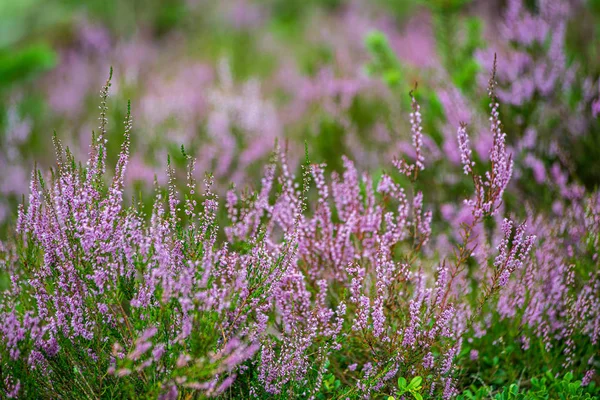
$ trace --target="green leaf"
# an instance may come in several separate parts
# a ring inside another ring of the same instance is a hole
[[[413,395],[416,400],[423,400],[423,398],[421,394],[417,392],[412,392]]]
[[[565,381],[570,382],[573,378],[573,374],[571,372],[567,372],[569,373],[565,374],[564,379]]]
[[[403,390],[406,391],[407,382],[405,378],[404,377],[400,377],[399,379],[398,377],[398,387]]]
[[[421,384],[423,379],[419,376],[415,376],[411,381],[408,386],[408,390],[412,390],[417,388],[420,387]]]

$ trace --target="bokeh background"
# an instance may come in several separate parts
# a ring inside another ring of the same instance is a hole
[[[142,1],[2,0],[0,6],[0,232],[5,236],[28,189],[29,177],[35,166],[46,169],[54,164],[53,132],[84,162],[98,118],[99,91],[113,66],[109,121],[109,159],[117,157],[128,99],[131,99],[134,122],[132,159],[127,176],[136,192],[150,191],[155,177],[162,181],[168,153],[183,166],[180,145],[197,158],[199,175],[211,170],[222,193],[230,184],[255,186],[277,139],[286,146],[292,166],[302,159],[306,142],[313,161],[326,162],[330,170],[341,170],[343,153],[352,158],[362,170],[377,175],[397,156],[411,155],[408,92],[416,86],[424,120],[428,167],[424,182],[454,188],[443,192],[450,197],[463,193],[455,135],[459,122],[468,122],[478,158],[486,159],[490,144],[486,87],[496,53],[502,117],[517,167],[507,202],[534,203],[551,212],[560,213],[554,198],[576,195],[585,188],[592,190],[600,183],[600,85],[600,1],[596,0],[478,0],[383,0],[361,1],[329,0],[146,0]],[[452,218],[453,209],[432,195],[444,217]],[[448,172],[447,164],[454,164],[458,173]]]

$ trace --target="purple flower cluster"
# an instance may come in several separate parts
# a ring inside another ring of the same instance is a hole
[[[201,191],[196,182],[197,160],[183,152],[187,162],[185,189],[179,190],[174,162],[168,161],[164,188],[155,182],[155,199],[149,211],[140,200],[129,203],[125,196],[132,132],[131,109],[126,116],[123,141],[112,179],[107,178],[108,105],[110,78],[101,90],[100,126],[92,141],[86,165],[77,165],[75,155],[56,138],[57,167],[48,173],[32,172],[28,204],[20,206],[13,247],[0,249],[10,280],[10,288],[0,297],[0,349],[5,396],[32,396],[31,387],[20,382],[32,378],[46,397],[61,397],[64,389],[57,379],[65,365],[85,376],[84,362],[103,372],[100,382],[80,389],[92,398],[106,385],[153,386],[157,398],[176,399],[182,393],[216,397],[234,389],[256,398],[272,395],[312,397],[320,390],[331,362],[346,373],[348,396],[368,398],[383,392],[396,393],[396,377],[425,376],[424,388],[433,396],[449,399],[456,395],[457,360],[467,338],[484,336],[490,324],[490,308],[503,319],[520,319],[525,350],[533,337],[541,338],[547,349],[564,340],[564,367],[581,366],[576,335],[586,335],[594,346],[600,338],[600,275],[576,276],[573,263],[577,257],[597,259],[600,224],[600,196],[591,196],[584,207],[581,188],[570,183],[558,166],[551,171],[564,201],[555,206],[563,218],[549,221],[528,211],[528,225],[503,216],[503,196],[513,175],[513,162],[500,119],[495,66],[489,83],[491,144],[487,159],[474,160],[466,123],[457,123],[457,152],[464,173],[472,178],[474,193],[458,205],[450,204],[441,211],[451,220],[452,233],[443,241],[427,192],[418,181],[427,172],[421,107],[411,92],[412,164],[402,159],[392,162],[395,170],[376,177],[360,170],[349,157],[342,157],[342,171],[327,173],[327,165],[306,163],[297,177],[285,151],[277,145],[264,169],[259,188],[240,191],[233,187],[220,202],[213,175],[206,175]],[[212,93],[214,132],[221,125],[224,139],[234,121],[258,135],[272,109],[259,101],[258,86],[246,86],[240,99],[231,94],[234,84],[224,68],[223,91]],[[238,161],[244,168],[261,157],[264,150],[247,148]],[[231,160],[224,159],[217,169],[228,170]],[[594,369],[586,364],[586,380],[592,379]],[[471,348],[470,359],[476,362],[480,353]],[[277,123],[269,133],[271,140],[277,138]]]
[[[71,153],[55,140],[58,158],[56,169],[49,178],[38,172],[33,173],[28,207],[20,207],[17,231],[23,240],[24,249],[38,248],[43,258],[12,276],[13,281],[26,280],[24,288],[14,284],[1,303],[4,345],[13,360],[26,359],[27,368],[40,368],[50,376],[60,356],[68,353],[64,343],[85,347],[89,358],[98,361],[109,348],[108,373],[121,380],[134,375],[146,382],[150,373],[156,374],[166,395],[179,390],[197,390],[212,396],[224,392],[248,367],[249,359],[258,371],[257,386],[252,386],[252,393],[282,393],[293,382],[307,384],[313,363],[322,364],[335,355],[352,351],[348,343],[361,343],[360,359],[371,360],[357,377],[356,390],[367,396],[388,384],[401,368],[412,375],[425,368],[435,376],[428,384],[431,391],[442,390],[446,399],[453,395],[452,367],[472,311],[459,301],[456,278],[471,250],[468,239],[457,251],[457,259],[440,261],[432,288],[428,283],[432,276],[423,267],[428,257],[419,256],[429,245],[432,234],[432,212],[425,207],[423,193],[412,188],[410,195],[386,173],[376,185],[368,174],[359,174],[351,159],[343,158],[344,173],[333,173],[328,184],[323,165],[305,165],[300,187],[289,169],[285,152],[278,148],[266,168],[260,191],[241,196],[233,189],[226,197],[226,210],[232,224],[223,228],[228,240],[218,241],[218,200],[207,177],[200,211],[194,198],[196,187],[194,177],[195,161],[188,156],[187,189],[183,203],[175,186],[175,171],[169,163],[167,190],[158,189],[149,220],[138,206],[125,207],[123,193],[128,162],[132,120],[129,112],[125,122],[124,139],[111,184],[105,185],[106,166],[107,104],[110,79],[101,91],[100,126],[84,169],[78,169]],[[475,226],[481,213],[495,213],[510,175],[510,161],[499,125],[497,105],[492,105],[492,171],[476,179]],[[523,265],[534,241],[520,228],[512,239],[509,222],[505,222],[505,236],[494,264],[501,283],[490,287],[491,292],[506,284],[507,276]],[[420,108],[413,96],[412,130],[416,164],[397,163],[399,171],[417,179],[417,171],[424,169]],[[198,340],[213,340],[210,353],[194,351],[190,344]],[[307,203],[311,176],[315,183],[317,200],[313,208]],[[17,314],[14,307],[19,298],[27,298],[29,306]],[[330,297],[339,287],[348,289],[348,299]],[[122,299],[124,286],[129,287],[129,301]],[[201,337],[207,328],[215,337]]]
[[[493,54],[497,53],[503,61],[498,71],[498,79],[501,84],[498,90],[498,97],[503,103],[518,106],[534,105],[538,120],[543,120],[560,110],[567,116],[560,128],[574,137],[583,135],[593,121],[595,107],[593,101],[595,80],[591,77],[584,76],[582,66],[568,58],[565,51],[567,39],[567,30],[570,20],[581,11],[582,1],[552,0],[536,1],[535,11],[522,0],[510,0],[507,5],[503,20],[499,25],[497,38],[493,40],[489,49],[479,52],[478,58],[482,65],[488,67]],[[568,103],[561,96],[574,92],[581,92],[581,98],[573,108],[568,108]]]

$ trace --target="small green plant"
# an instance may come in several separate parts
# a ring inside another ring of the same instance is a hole
[[[407,380],[403,377],[398,378],[398,395],[403,396],[401,395],[409,394],[415,399],[420,400],[424,399],[420,392],[422,388],[421,384],[423,379],[419,376],[415,377],[407,384]],[[388,400],[395,400],[395,398],[389,395]]]
[[[341,385],[341,381],[335,377],[334,373],[326,373],[323,378],[323,387],[317,398],[322,399],[328,398],[333,394],[339,389]]]

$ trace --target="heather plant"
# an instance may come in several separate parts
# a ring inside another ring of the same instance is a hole
[[[598,129],[594,112],[594,102],[597,95],[597,71],[592,63],[587,62],[587,50],[574,50],[570,37],[583,34],[577,25],[580,16],[587,13],[585,2],[573,1],[541,1],[529,2],[515,0],[508,2],[502,18],[495,26],[496,37],[489,40],[489,48],[480,50],[476,54],[483,66],[490,67],[491,53],[497,53],[505,61],[498,72],[500,85],[498,93],[500,99],[505,103],[514,123],[511,127],[525,146],[527,141],[535,137],[536,149],[529,148],[523,162],[524,167],[533,171],[533,176],[537,183],[543,183],[543,177],[550,165],[558,160],[566,168],[577,171],[577,175],[590,189],[597,183],[597,177],[582,166],[582,161],[592,157],[594,140]],[[576,153],[577,157],[572,158],[567,155]],[[485,75],[481,73],[480,78],[484,79]]]
[[[598,344],[597,340],[598,302],[597,248],[593,238],[597,236],[598,227],[589,225],[596,208],[597,194],[593,194],[565,211],[560,220],[551,223],[545,218],[530,215],[529,219],[538,235],[537,248],[533,253],[529,268],[516,272],[516,279],[510,281],[504,291],[474,326],[473,335],[464,349],[463,361],[467,372],[480,377],[484,393],[493,392],[503,385],[522,380],[526,377],[537,380],[545,370],[551,377],[564,370],[571,371],[587,385],[592,381],[597,368]],[[595,393],[593,387],[589,393]]]
[[[131,119],[129,111],[125,124],[125,136],[111,185],[104,184],[106,165],[106,104],[110,79],[102,90],[100,130],[91,147],[89,159],[85,167],[77,166],[71,153],[55,139],[58,161],[49,181],[38,171],[33,173],[28,208],[19,210],[17,249],[5,249],[7,271],[11,284],[2,297],[3,333],[8,345],[3,348],[3,383],[6,396],[120,396],[131,397],[137,394],[173,396],[179,383],[205,394],[220,394],[232,383],[237,367],[256,352],[256,339],[266,323],[260,316],[248,325],[249,312],[260,311],[269,295],[269,280],[276,278],[280,266],[287,263],[285,253],[273,259],[260,245],[246,253],[232,256],[226,248],[215,249],[217,200],[211,190],[212,178],[205,179],[204,209],[198,213],[195,200],[187,198],[183,207],[189,219],[196,223],[184,229],[178,215],[180,202],[174,187],[172,166],[168,167],[169,185],[167,191],[157,190],[155,205],[148,220],[135,204],[126,209],[123,203],[124,176],[129,157]],[[194,195],[193,166],[192,161],[188,173],[190,194]],[[236,268],[237,262],[253,271],[246,275]],[[218,259],[225,264],[213,268]],[[75,373],[75,381],[64,380]]]
[[[468,282],[467,273],[478,242],[486,242],[480,229],[485,219],[496,216],[512,171],[512,160],[507,152],[494,95],[494,75],[490,81],[492,146],[490,169],[480,176],[472,159],[465,124],[457,128],[464,171],[472,177],[475,192],[464,204],[471,215],[453,252],[445,256],[431,253],[432,216],[415,184],[425,167],[420,105],[412,96],[411,128],[415,160],[397,159],[394,167],[411,182],[405,189],[386,173],[375,182],[367,175],[360,175],[351,160],[344,158],[344,173],[333,173],[328,184],[322,164],[305,164],[299,186],[287,164],[285,152],[278,148],[266,170],[259,191],[240,195],[234,188],[227,194],[225,208],[230,222],[224,227],[217,226],[219,203],[209,175],[205,180],[201,206],[197,204],[194,159],[188,156],[187,191],[178,194],[173,166],[168,162],[166,189],[157,186],[154,206],[147,217],[140,206],[124,204],[123,193],[133,121],[128,110],[124,138],[112,181],[106,182],[107,101],[110,79],[101,91],[100,126],[85,166],[78,166],[72,154],[56,138],[57,166],[49,175],[33,172],[28,206],[19,208],[15,242],[3,252],[9,284],[2,297],[3,382],[6,395],[79,396],[162,396],[170,399],[189,392],[197,395],[316,396],[323,387],[339,396],[352,397],[424,392],[449,398],[456,394],[454,359],[461,350],[463,337],[487,303],[527,261],[535,238],[506,217],[502,223],[498,251],[480,254],[479,288],[465,298]],[[415,379],[424,376],[422,384],[394,385],[395,377]],[[308,188],[312,176],[316,194]],[[64,381],[72,373],[74,381]]]
[[[368,14],[376,8],[340,2],[324,7],[242,1],[207,7],[198,25],[219,33],[199,51],[211,59],[182,58],[184,66],[163,68],[156,60],[158,52],[183,53],[194,47],[171,31],[185,19],[177,2],[155,30],[115,44],[109,31],[84,23],[61,65],[45,82],[50,108],[62,116],[54,140],[56,164],[47,171],[43,159],[18,156],[40,137],[40,123],[16,97],[7,112],[7,130],[0,153],[3,176],[0,185],[5,216],[17,215],[8,240],[0,244],[0,391],[7,398],[354,398],[431,399],[592,398],[599,395],[600,276],[598,272],[600,198],[593,182],[579,174],[572,164],[595,165],[571,144],[593,139],[597,120],[576,117],[576,110],[594,111],[593,84],[581,100],[578,85],[594,74],[591,68],[571,63],[567,47],[568,29],[546,30],[531,46],[518,42],[540,26],[567,27],[579,7],[555,8],[561,1],[509,2],[505,30],[490,42],[498,57],[482,52],[482,20],[464,16],[466,1],[431,2],[433,65],[412,64],[398,53],[403,37],[416,37]],[[574,74],[568,94],[539,87],[522,103],[507,93],[530,75],[507,76],[514,52],[533,55],[527,69],[543,71],[555,61],[554,89]],[[101,88],[100,125],[83,157],[89,140],[79,136],[97,71],[114,57],[122,74]],[[479,68],[474,53],[493,71],[485,94],[475,78]],[[113,83],[122,95],[139,97],[132,107],[108,95]],[[13,199],[26,188],[26,173],[33,167],[27,200],[13,208]],[[214,26],[206,27],[213,12],[226,12]],[[381,28],[363,42],[355,39],[373,27]],[[582,127],[580,136],[561,137],[561,132]],[[332,25],[318,33],[309,22]],[[260,47],[261,63],[248,65]],[[271,65],[273,55],[281,56],[281,65]],[[554,109],[569,117],[555,121]],[[234,57],[221,58],[220,45]],[[427,54],[427,39],[416,46]],[[289,41],[302,34],[307,43]],[[126,120],[118,130],[111,121]],[[250,72],[259,64],[263,74]],[[304,158],[300,145],[307,138]]]
[[[542,206],[551,207],[555,196],[567,197],[578,196],[581,182],[593,188],[592,171],[580,170],[579,166],[589,162],[595,147],[597,124],[590,114],[589,103],[593,96],[592,79],[585,76],[578,76],[573,92],[560,99],[555,99],[560,93],[542,94],[531,98],[531,104],[514,106],[515,97],[504,92],[506,85],[516,84],[512,76],[507,78],[504,57],[513,57],[502,50],[498,55],[502,67],[497,78],[499,82],[500,98],[513,106],[504,108],[509,114],[511,121],[507,127],[516,134],[506,143],[513,155],[516,176],[528,179],[520,179],[516,186],[516,193],[525,193],[528,198],[534,192],[541,195],[531,199]],[[492,144],[485,132],[486,118],[482,114],[480,98],[473,98],[477,91],[460,83],[464,76],[467,82],[473,82],[478,68],[467,67],[464,62],[459,62],[465,69],[448,67],[437,71],[436,91],[421,90],[420,97],[430,110],[423,123],[431,133],[431,139],[426,146],[431,155],[435,172],[440,166],[445,172],[447,162],[459,165],[461,161],[460,145],[455,134],[455,126],[467,121],[475,132],[473,157],[486,161]],[[381,79],[393,90],[406,89],[410,83],[406,79],[416,73],[396,57],[384,35],[376,31],[366,38],[366,45],[372,56],[373,61],[367,65],[369,72]],[[447,39],[454,44],[446,50],[455,53],[452,57],[462,57],[466,60],[472,60],[472,55],[477,50],[481,63],[491,66],[497,54],[476,49],[483,45],[482,41],[477,39],[478,34],[466,36],[473,42],[460,44],[460,40]],[[523,117],[522,113],[543,115],[559,107],[566,113],[573,113],[574,100],[585,115],[576,124],[569,127],[558,127],[562,122],[549,117],[542,122],[527,122]],[[577,126],[582,128],[582,136],[575,139],[570,135],[558,134]],[[458,190],[462,190],[462,182],[457,175],[447,179]],[[451,7],[445,12],[450,12],[449,18],[459,18],[456,9]],[[519,212],[512,208],[513,198],[508,198],[509,210]],[[515,35],[514,30],[504,27],[510,34]],[[574,173],[579,179],[569,182]],[[441,37],[447,38],[449,34],[440,34]],[[512,61],[508,59],[506,64],[511,65]],[[544,6],[554,10],[550,4]],[[578,154],[574,159],[571,154]],[[556,82],[561,81],[557,75]]]

